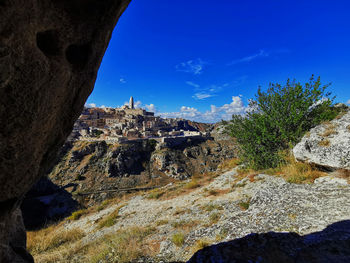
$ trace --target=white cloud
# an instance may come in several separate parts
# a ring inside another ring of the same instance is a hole
[[[212,97],[216,96],[216,92],[217,93],[229,85],[230,84],[226,83],[222,85],[212,85],[208,87],[200,89],[196,89],[197,92],[191,97],[197,100],[203,100]]]
[[[179,112],[172,112],[158,113],[161,117],[168,118],[182,118],[200,122],[208,122],[212,123],[217,122],[223,119],[228,120],[232,118],[232,114],[242,114],[246,111],[246,107],[245,107],[241,97],[239,96],[232,96],[232,102],[221,106],[210,105],[210,110],[204,111],[206,112],[201,112],[197,109],[193,107],[183,106],[181,107]]]
[[[127,82],[125,79],[126,78],[121,77],[119,81],[121,81],[119,82],[123,84]]]
[[[147,111],[151,112],[155,112],[153,113],[157,112],[157,110],[154,104],[151,104],[147,105],[146,103],[145,107],[147,110]]]
[[[201,86],[191,81],[186,81],[186,85],[187,84],[195,88],[199,88]]]
[[[205,64],[208,64],[199,58],[195,59],[184,62],[182,62],[174,67],[177,69],[175,70],[188,73],[193,73],[191,74],[197,75],[201,74],[203,70]]]
[[[96,104],[94,103],[88,103],[90,104],[85,104],[85,107],[90,108],[95,108],[96,106]]]
[[[346,104],[350,105],[350,98],[346,103]]]
[[[142,106],[142,102],[138,100],[139,101],[134,102],[134,107],[137,108],[141,108]]]
[[[264,50],[260,50],[258,53],[254,54],[238,59],[232,61],[227,65],[233,65],[241,63],[249,62],[258,58],[267,57],[270,55],[269,53]]]
[[[194,99],[201,100],[211,97],[215,96],[215,95],[207,93],[199,92],[200,93],[196,93],[192,96]]]

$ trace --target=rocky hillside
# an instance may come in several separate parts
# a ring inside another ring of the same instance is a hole
[[[324,123],[314,128],[303,137],[300,143],[297,144],[293,150],[295,158],[301,161],[310,163],[330,169],[350,169],[350,110],[340,115],[335,119],[329,122]]]
[[[92,206],[108,198],[120,195],[117,189],[148,187],[159,187],[178,180],[183,180],[196,175],[214,172],[220,163],[235,156],[235,146],[229,138],[219,139],[211,138],[188,139],[182,143],[175,146],[169,147],[165,144],[158,143],[153,140],[146,140],[134,141],[123,144],[108,144],[104,141],[94,142],[81,141],[69,142],[62,148],[61,153],[56,165],[48,175],[40,181],[28,194],[22,206],[26,226],[31,230],[35,225],[39,226],[38,221],[44,222],[67,216],[79,206],[84,207]],[[33,210],[32,206],[38,208]]]
[[[112,200],[94,209],[84,210],[75,213],[71,218],[48,230],[52,236],[74,236],[58,245],[52,245],[51,239],[45,239],[45,245],[37,241],[46,231],[29,233],[29,247],[37,262],[183,262],[189,260],[195,252],[212,244],[218,244],[217,246],[209,247],[197,253],[189,262],[348,262],[350,258],[349,206],[350,187],[345,179],[332,179],[326,176],[315,180],[314,184],[299,184],[289,183],[280,177],[261,174],[240,179],[234,169],[214,177],[198,177],[197,181],[170,184],[162,188],[119,199]]]

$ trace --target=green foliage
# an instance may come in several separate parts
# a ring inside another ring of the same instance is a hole
[[[241,148],[240,158],[247,163],[249,167],[256,169],[263,169],[272,167],[276,167],[281,163],[282,159],[279,153],[283,150],[287,149],[296,144],[304,134],[304,133],[323,121],[330,120],[336,117],[339,112],[336,108],[332,106],[334,98],[330,98],[331,93],[325,91],[329,85],[321,85],[320,78],[315,79],[312,75],[309,81],[303,85],[297,82],[288,80],[285,85],[277,84],[271,84],[266,92],[262,91],[260,87],[257,93],[255,99],[250,101],[249,108],[245,116],[237,115],[233,115],[231,121],[227,122],[223,122],[226,132],[236,139]]]

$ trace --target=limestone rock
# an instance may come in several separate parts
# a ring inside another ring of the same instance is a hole
[[[9,261],[4,260],[12,252],[20,256],[23,262],[28,261],[18,249],[15,250],[9,246],[11,234],[8,230],[13,228],[17,221],[10,220],[17,209],[23,196],[32,186],[52,165],[58,151],[72,130],[74,122],[78,117],[88,96],[93,88],[99,66],[111,36],[114,27],[119,17],[128,5],[129,0],[71,0],[49,1],[30,0],[26,1],[18,0],[5,0],[0,2],[0,121],[1,125],[0,142],[0,262],[19,262],[14,259]]]
[[[226,221],[220,223],[221,228],[227,229],[228,236],[224,242],[206,248],[198,252],[190,259],[189,263],[210,262],[260,262],[264,263],[295,262],[350,262],[350,219],[349,215],[350,207],[347,201],[350,196],[349,185],[342,185],[334,183],[318,183],[310,185],[301,185],[288,183],[283,179],[265,175],[256,175],[253,182],[247,181],[242,185],[236,185],[242,195],[250,197],[249,208],[245,211],[229,213]],[[206,230],[210,233],[217,231],[213,226]],[[201,237],[197,234],[196,238]],[[194,232],[189,234],[193,236]]]
[[[304,263],[314,262],[321,263],[327,263],[350,262],[350,221],[348,220],[329,225],[325,230],[302,236],[295,233],[278,233],[272,232],[260,234],[252,234],[242,238],[227,242],[211,246],[197,252],[187,263],[222,263],[245,262],[278,263],[282,262],[287,263],[295,263],[293,262]]]
[[[310,130],[294,148],[293,151],[295,158],[300,161],[306,162],[333,169],[350,169],[350,110],[345,115],[328,123],[321,124]]]

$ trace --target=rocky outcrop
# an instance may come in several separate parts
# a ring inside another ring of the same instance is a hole
[[[71,0],[49,1],[30,0],[26,1],[19,0],[7,1],[0,1],[0,69],[1,73],[0,82],[0,121],[1,125],[0,142],[0,262],[23,262],[28,261],[19,248],[14,248],[10,243],[15,243],[11,239],[14,235],[9,231],[20,227],[16,220],[11,219],[18,210],[22,197],[51,165],[58,151],[71,131],[75,121],[78,117],[88,96],[92,91],[98,69],[115,25],[119,17],[128,5],[129,0],[108,0],[104,1],[88,0]],[[24,238],[16,244],[24,244]]]
[[[348,112],[329,122],[324,123],[312,129],[302,138],[301,142],[296,145],[293,150],[294,155],[297,160],[314,164],[327,168],[334,169],[350,169],[350,110]]]
[[[57,195],[52,201],[50,206],[57,210],[53,204],[62,203],[61,193],[65,196],[68,192],[81,206],[90,206],[119,194],[115,189],[122,188],[133,188],[151,184],[159,186],[164,185],[177,179],[183,180],[192,176],[215,171],[220,163],[224,160],[235,157],[235,145],[232,140],[216,141],[210,138],[199,140],[189,139],[173,148],[166,147],[158,149],[160,144],[153,140],[142,140],[119,144],[108,144],[104,141],[87,142],[83,141],[67,142],[63,148],[55,166],[47,175],[49,180],[58,188],[49,194],[44,190],[41,195],[36,192],[35,198]],[[64,197],[64,205],[69,201]],[[85,198],[80,198],[82,194]],[[35,211],[29,209],[25,211]]]
[[[332,224],[325,229],[321,231],[302,236],[295,233],[280,233],[272,232],[260,234],[252,234],[242,238],[227,242],[211,246],[197,252],[187,263],[230,263],[237,262],[282,263],[308,263],[312,262],[319,263],[327,263],[350,262],[350,221],[346,220]]]

